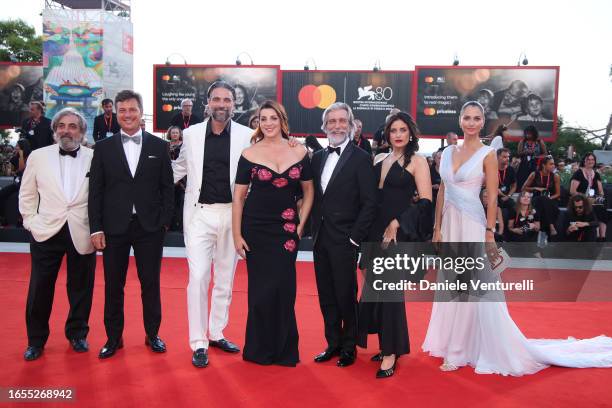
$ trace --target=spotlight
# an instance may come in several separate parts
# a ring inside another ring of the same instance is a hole
[[[526,55],[524,51],[522,51],[518,58],[517,62],[517,66],[520,66],[521,64],[525,66],[528,65],[528,60]],[[522,57],[522,61],[521,59]]]
[[[235,64],[238,66],[242,65],[242,62],[240,57],[243,55],[246,55],[250,60],[251,65],[254,65],[253,60],[253,59],[249,53],[245,52],[240,52],[236,58]]]
[[[380,59],[377,59],[375,62],[372,70],[375,72],[381,71],[382,68],[381,67]]]
[[[171,57],[176,56],[177,56],[183,59],[183,61],[184,65],[188,65],[188,64],[185,57],[182,54],[178,53],[173,53],[166,57],[165,65],[170,65],[172,64],[170,60]]]
[[[315,61],[313,57],[309,57],[304,64],[304,65],[303,69],[306,71],[310,70],[311,66],[314,67],[314,70],[317,70],[317,66]]]
[[[459,65],[459,61],[457,53],[455,53],[453,58],[453,62],[452,64],[453,66],[457,66]]]

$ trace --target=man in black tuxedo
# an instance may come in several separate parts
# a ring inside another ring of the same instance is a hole
[[[20,133],[22,137],[29,141],[32,151],[44,147],[54,144],[53,133],[50,119],[44,116],[44,103],[40,101],[32,101],[30,104],[30,118],[23,122],[21,128]]]
[[[328,345],[325,351],[315,357],[316,362],[329,361],[334,355],[340,355],[337,366],[344,367],[353,364],[356,356],[357,314],[357,284],[356,269],[359,244],[366,238],[369,228],[375,217],[376,205],[376,195],[375,176],[370,155],[350,141],[355,128],[353,113],[347,104],[339,102],[331,105],[324,111],[322,130],[328,135],[329,147],[315,153],[312,159],[315,187],[315,200],[312,213],[315,271],[320,305],[324,320],[326,338]]]
[[[158,336],[161,319],[160,284],[160,273],[164,235],[171,222],[173,212],[174,192],[173,178],[167,142],[141,130],[140,123],[142,116],[142,97],[129,89],[117,93],[115,100],[118,120],[121,128],[120,132],[97,143],[94,152],[90,173],[89,218],[92,243],[97,250],[103,250],[105,285],[105,297],[104,320],[108,340],[99,353],[101,359],[110,357],[123,346],[122,335],[124,324],[123,303],[130,248],[133,247],[141,289],[145,333],[145,344],[155,352],[166,352],[166,346]]]
[[[113,114],[113,101],[110,99],[103,99],[102,104],[104,113],[95,117],[94,121],[93,134],[94,142],[97,142],[105,138],[113,135],[120,131],[120,127],[115,114]]]

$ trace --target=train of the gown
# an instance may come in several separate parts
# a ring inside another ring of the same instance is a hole
[[[566,339],[527,339],[522,333],[510,316],[505,302],[436,302],[433,307],[430,325],[422,349],[433,356],[443,358],[449,363],[458,367],[470,365],[480,374],[496,374],[518,376],[533,374],[551,365],[575,368],[602,367],[612,367],[612,338],[604,336],[581,340],[570,337]]]

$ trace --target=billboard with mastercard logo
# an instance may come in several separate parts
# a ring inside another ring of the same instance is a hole
[[[180,104],[183,99],[188,98],[194,102],[193,112],[202,118],[207,100],[206,93],[208,88],[214,81],[223,80],[234,86],[236,91],[235,110],[233,120],[244,125],[248,125],[249,117],[256,112],[259,105],[267,99],[280,100],[279,84],[280,80],[279,66],[263,66],[209,65],[154,65],[154,129],[157,133],[166,131],[173,116],[181,110]]]
[[[532,67],[444,66],[418,66],[415,71],[416,85],[412,111],[423,137],[441,138],[451,131],[461,135],[458,120],[461,107],[466,101],[475,100],[481,103],[485,110],[485,125],[481,136],[491,135],[500,124],[507,125],[510,136],[514,138],[522,137],[524,128],[530,125],[536,126],[543,141],[555,141],[557,134],[557,113],[559,66]]]
[[[290,70],[282,72],[282,102],[288,114],[291,134],[298,136],[312,135],[323,136],[321,128],[322,114],[327,107],[336,102],[346,102],[353,110],[356,118],[360,119],[363,124],[363,134],[370,137],[382,124],[390,109],[397,108],[409,112],[411,108],[413,71],[316,71]]]

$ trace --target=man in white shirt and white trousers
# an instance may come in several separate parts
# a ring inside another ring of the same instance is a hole
[[[183,142],[179,157],[172,164],[175,183],[187,176],[183,213],[184,237],[189,268],[189,280],[187,291],[189,330],[189,342],[193,351],[192,364],[198,368],[206,367],[208,363],[208,347],[212,346],[231,353],[237,353],[241,350],[222,334],[228,322],[234,275],[238,257],[234,247],[231,228],[232,198],[238,162],[242,151],[249,146],[253,130],[231,120],[235,101],[235,89],[225,81],[216,81],[207,90],[209,120],[191,126],[183,132]],[[208,309],[208,290],[213,262],[214,266],[214,285],[212,291],[210,317]]]

